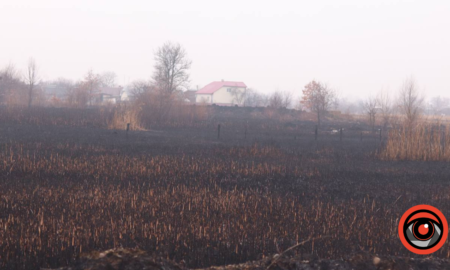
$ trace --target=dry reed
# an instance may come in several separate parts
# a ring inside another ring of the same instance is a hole
[[[385,147],[380,153],[380,157],[387,160],[410,160],[433,161],[450,161],[450,129],[443,126],[423,123],[412,128],[408,128],[404,126],[398,126],[389,131],[388,139],[387,139]]]

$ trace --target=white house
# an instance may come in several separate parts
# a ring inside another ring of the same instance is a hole
[[[121,93],[123,89],[124,88],[119,86],[117,87],[102,87],[98,89],[98,93],[96,93],[94,98],[98,103],[102,104],[106,104],[110,103],[111,104],[115,104],[119,101],[120,102],[121,97]]]
[[[196,103],[200,103],[213,104],[227,106],[239,105],[243,105],[247,87],[244,82],[221,81],[216,81],[207,85],[195,93],[195,99]]]
[[[120,100],[123,101],[129,101],[130,99],[130,97],[128,92],[125,88],[125,90],[122,90],[120,94]]]

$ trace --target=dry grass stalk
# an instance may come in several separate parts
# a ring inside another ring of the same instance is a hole
[[[410,160],[433,161],[450,161],[450,129],[437,125],[422,123],[411,129],[406,128],[406,126],[399,126],[392,129],[389,133],[385,148],[383,150],[380,154],[380,157],[387,160]]]

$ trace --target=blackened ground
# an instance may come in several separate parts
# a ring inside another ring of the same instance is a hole
[[[397,234],[398,220],[407,209],[418,204],[430,204],[441,210],[446,217],[450,217],[450,165],[444,162],[386,161],[378,159],[377,153],[382,147],[386,132],[373,131],[365,125],[354,122],[326,123],[319,130],[315,140],[315,123],[297,121],[285,122],[255,120],[221,123],[221,133],[218,139],[217,122],[195,128],[169,128],[140,131],[109,130],[92,127],[49,126],[2,124],[0,130],[0,269],[37,269],[41,267],[60,267],[72,264],[82,253],[120,247],[141,248],[177,262],[184,261],[187,267],[192,268],[241,263],[271,256],[309,237],[325,237],[302,246],[294,255],[316,257],[322,260],[336,260],[361,251],[382,256],[415,256],[402,246]],[[433,257],[449,258],[450,250],[447,242]]]

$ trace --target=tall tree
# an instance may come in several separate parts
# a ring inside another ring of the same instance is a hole
[[[320,82],[313,80],[305,86],[302,92],[303,93],[301,102],[305,107],[311,111],[316,113],[319,127],[321,123],[321,118],[323,114],[331,108],[331,107],[336,105],[337,100],[335,91],[331,89],[326,85]]]
[[[400,90],[399,95],[399,107],[400,111],[405,117],[405,122],[408,128],[412,128],[417,122],[422,112],[424,99],[419,92],[417,84],[412,77],[405,80]]]
[[[163,46],[158,49],[155,54],[155,62],[153,80],[154,87],[153,88],[154,96],[157,100],[157,110],[159,117],[159,121],[163,120],[165,116],[169,113],[172,106],[172,102],[175,98],[174,93],[188,87],[189,77],[188,71],[192,62],[187,58],[187,54],[184,48],[180,44],[176,43],[166,42]]]
[[[380,91],[378,94],[377,99],[377,103],[379,107],[379,111],[381,115],[384,129],[386,129],[389,124],[391,118],[392,112],[392,104],[391,99],[388,93],[389,92]]]
[[[109,87],[115,87],[117,82],[117,74],[114,72],[108,71],[110,72],[105,72],[101,74],[100,79],[102,86]]]
[[[28,107],[31,107],[33,96],[34,89],[38,82],[38,69],[35,60],[31,57],[28,62],[27,69],[27,73],[25,77],[25,80],[28,87]]]
[[[158,49],[155,54],[155,71],[153,77],[154,82],[161,92],[166,95],[170,95],[181,87],[185,87],[189,80],[189,76],[188,71],[192,63],[187,57],[187,52],[180,44],[176,43],[166,42],[163,46]]]
[[[363,108],[369,119],[369,123],[372,128],[372,130],[374,130],[376,121],[376,116],[378,108],[378,103],[376,98],[374,97],[369,97],[363,104]]]
[[[93,101],[95,95],[98,93],[100,84],[101,84],[101,78],[98,74],[94,73],[92,69],[88,71],[88,72],[85,76],[85,77],[82,83],[82,87],[86,93],[88,98],[89,105],[92,105],[92,99]]]

